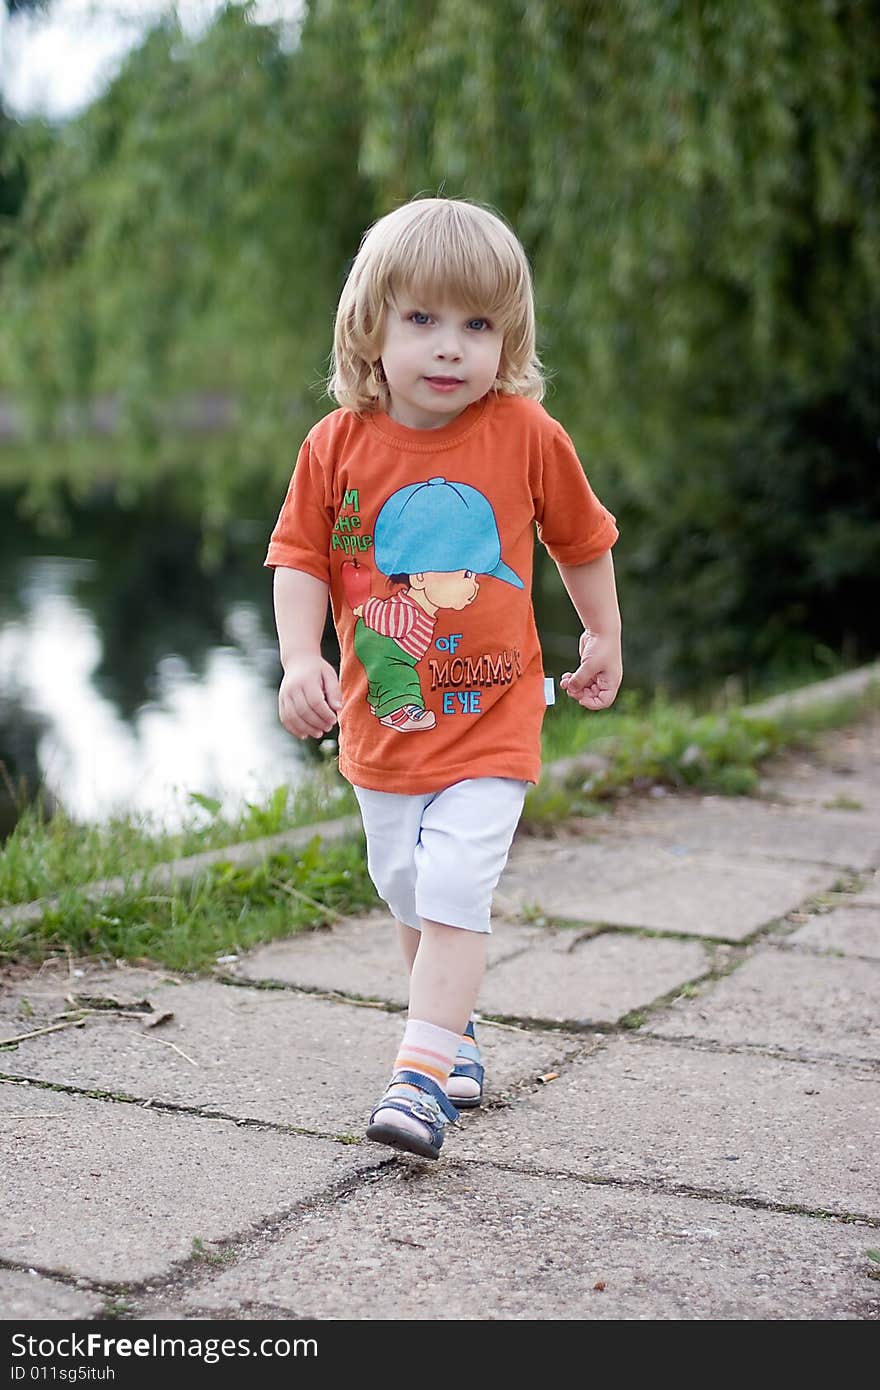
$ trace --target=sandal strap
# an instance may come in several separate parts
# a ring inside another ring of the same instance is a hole
[[[387,1110],[397,1111],[409,1118],[417,1120],[424,1129],[431,1152],[426,1153],[421,1147],[415,1151],[429,1157],[438,1157],[444,1141],[444,1134],[447,1122],[433,1098],[417,1094],[409,1097],[399,1097],[383,1098],[373,1110],[367,1132],[368,1137],[379,1137],[371,1132],[379,1114]],[[382,1126],[382,1135],[387,1134],[388,1121]]]
[[[388,1110],[394,1110],[412,1119],[417,1119],[427,1132],[428,1139],[434,1151],[433,1156],[437,1156],[443,1143],[445,1129],[448,1122],[437,1100],[425,1091],[417,1087],[414,1095],[384,1095],[373,1109],[370,1118],[370,1126],[374,1123],[379,1113]],[[458,1116],[457,1110],[454,1116],[457,1122]]]
[[[381,1099],[369,1117],[371,1125],[380,1111],[395,1110],[419,1120],[427,1129],[432,1143],[437,1147],[442,1141],[442,1137],[446,1122],[442,1117],[438,1118],[435,1111],[429,1111],[425,1104],[414,1097],[410,1101],[402,1098]]]
[[[463,1061],[457,1062],[450,1074],[451,1077],[472,1079],[482,1088],[485,1072],[484,1066],[478,1062]]]
[[[457,1078],[463,1078],[472,1080],[482,1089],[485,1073],[480,1048],[476,1042],[473,1021],[470,1020],[460,1041],[450,1076]]]
[[[457,1109],[449,1101],[444,1090],[431,1078],[422,1073],[405,1070],[398,1070],[393,1076],[389,1085],[406,1084],[411,1084],[427,1094],[436,1102],[446,1119],[454,1123],[458,1123],[459,1115]]]

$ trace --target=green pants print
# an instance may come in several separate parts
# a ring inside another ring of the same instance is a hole
[[[376,632],[359,619],[355,627],[354,651],[367,673],[369,703],[379,719],[391,714],[405,705],[414,705],[423,710],[425,706],[418,675],[415,670],[416,658],[406,652],[392,639]]]

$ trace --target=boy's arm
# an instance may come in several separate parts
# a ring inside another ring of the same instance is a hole
[[[565,673],[561,678],[560,684],[567,694],[587,709],[598,710],[609,708],[616,697],[622,679],[621,624],[611,551],[586,564],[571,566],[557,564],[562,580],[585,629],[579,644],[581,662],[575,673]]]
[[[305,572],[278,566],[274,574],[274,604],[281,662],[284,674],[279,691],[279,715],[282,723],[291,733],[300,738],[324,736],[333,727],[342,704],[341,689],[336,671],[321,655],[321,640],[326,619],[329,589],[327,584]]]

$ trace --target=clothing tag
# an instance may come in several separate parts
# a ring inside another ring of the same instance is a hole
[[[555,685],[553,677],[544,677],[544,686],[545,704],[548,706],[555,704]]]

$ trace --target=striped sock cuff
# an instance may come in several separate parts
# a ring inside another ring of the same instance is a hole
[[[437,1026],[420,1020],[408,1020],[394,1067],[395,1072],[402,1070],[414,1071],[429,1077],[443,1088],[453,1066],[460,1039],[459,1035]]]

